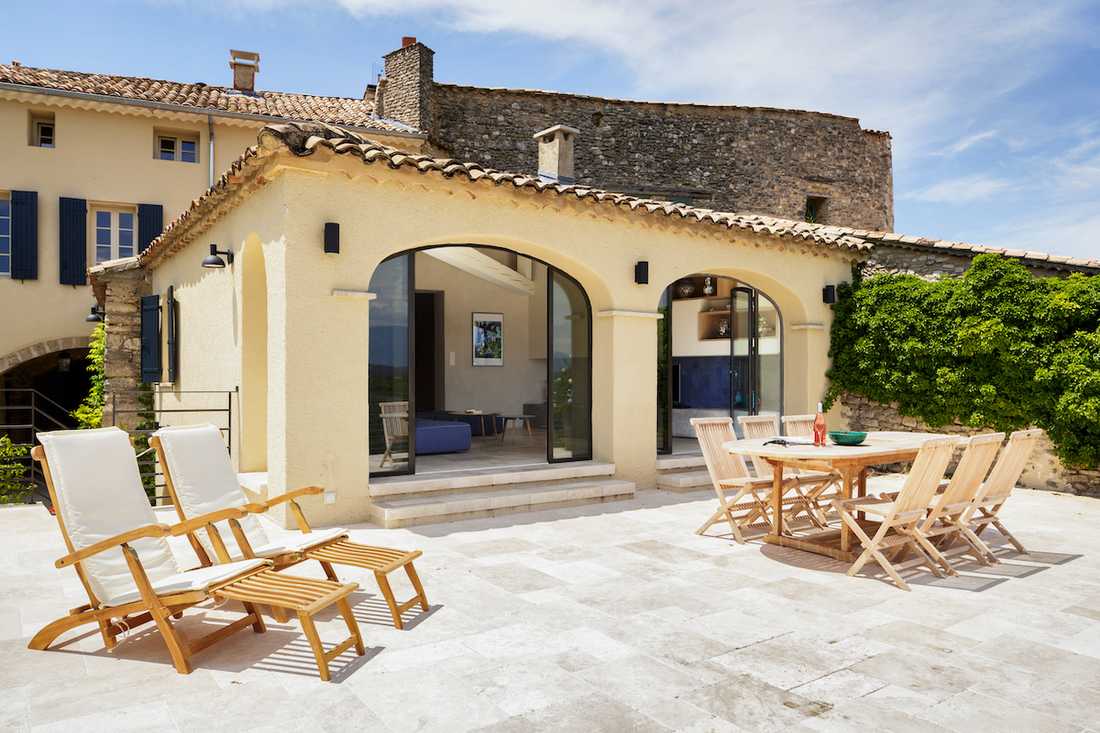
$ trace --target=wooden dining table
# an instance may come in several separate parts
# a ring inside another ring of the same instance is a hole
[[[747,458],[757,456],[767,461],[773,471],[773,484],[770,499],[771,527],[763,539],[768,543],[802,550],[849,562],[854,561],[858,553],[853,550],[851,529],[842,523],[837,527],[802,529],[796,534],[793,528],[785,527],[782,509],[784,489],[783,482],[791,477],[791,473],[783,471],[788,468],[836,473],[840,484],[840,493],[843,498],[866,496],[868,468],[877,465],[911,462],[926,441],[937,438],[952,437],[962,440],[959,436],[924,433],[882,431],[868,433],[865,441],[858,446],[844,446],[831,443],[820,447],[809,444],[765,445],[774,439],[801,440],[782,436],[731,441],[723,444],[724,450]]]

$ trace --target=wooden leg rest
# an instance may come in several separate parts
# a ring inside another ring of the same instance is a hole
[[[330,579],[337,580],[332,565],[348,565],[373,571],[384,599],[390,611],[395,628],[404,629],[402,613],[418,604],[425,611],[429,610],[429,604],[423,587],[413,564],[422,554],[420,550],[408,551],[359,544],[343,538],[305,551],[305,558],[319,561]],[[400,603],[395,600],[387,575],[400,568],[404,569],[416,593],[411,599]]]
[[[315,657],[322,681],[330,681],[329,662],[354,645],[358,655],[366,654],[359,628],[350,610],[348,596],[358,588],[358,583],[345,583],[307,578],[266,570],[217,588],[211,593],[215,598],[242,601],[249,609],[255,604],[263,604],[296,612]],[[335,604],[348,627],[349,637],[327,652],[323,648],[314,621],[314,615]],[[250,616],[236,623],[251,622]]]

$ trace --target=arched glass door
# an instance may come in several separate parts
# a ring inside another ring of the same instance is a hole
[[[698,447],[690,424],[690,418],[780,413],[782,406],[782,352],[780,315],[773,302],[757,290],[731,278],[702,274],[680,279],[666,289],[658,307],[663,316],[658,326],[657,401],[658,453],[694,452]]]

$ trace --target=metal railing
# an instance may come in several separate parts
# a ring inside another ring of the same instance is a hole
[[[11,458],[9,462],[23,466],[22,478],[17,480],[26,485],[29,500],[45,497],[43,477],[37,463],[30,457],[30,450],[36,443],[38,432],[75,428],[76,423],[69,410],[34,388],[0,388],[0,435],[6,435],[14,446],[27,449],[24,456]]]
[[[233,444],[233,421],[234,399],[237,389],[227,390],[143,391],[109,392],[110,410],[105,412],[111,419],[105,420],[104,425],[134,425],[126,428],[137,451],[137,460],[143,484],[156,504],[165,503],[168,498],[165,488],[164,478],[153,449],[148,446],[148,437],[161,427],[176,424],[212,423],[219,428],[231,453]]]

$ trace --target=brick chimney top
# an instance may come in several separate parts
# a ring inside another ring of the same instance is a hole
[[[538,175],[541,180],[565,184],[575,183],[574,170],[574,141],[580,130],[562,124],[558,124],[536,133],[533,137],[538,143]]]
[[[417,44],[417,38],[414,36],[403,36],[402,38],[401,47],[404,48]]]
[[[260,57],[258,53],[231,49],[229,65],[233,72],[233,86],[235,90],[250,94],[255,92],[255,77],[259,70],[259,61]]]

